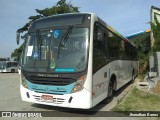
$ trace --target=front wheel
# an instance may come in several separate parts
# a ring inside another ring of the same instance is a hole
[[[113,85],[115,84],[110,82],[108,88],[108,93],[107,97],[104,101],[104,103],[108,104],[109,103],[113,100],[114,95],[113,92],[114,94]]]

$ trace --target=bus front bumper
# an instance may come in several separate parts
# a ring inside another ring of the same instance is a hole
[[[87,109],[91,108],[92,106],[92,101],[91,94],[88,90],[84,89],[82,91],[70,94],[57,95],[53,94],[42,93],[38,93],[25,88],[21,85],[20,87],[21,99],[24,101],[35,103],[47,105],[62,107],[74,108]],[[42,100],[42,96],[45,96],[43,95],[48,96],[52,96],[53,100],[54,101]]]

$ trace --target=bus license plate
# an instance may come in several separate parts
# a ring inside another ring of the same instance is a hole
[[[49,102],[53,102],[53,96],[46,95],[42,95],[41,98],[43,101]]]

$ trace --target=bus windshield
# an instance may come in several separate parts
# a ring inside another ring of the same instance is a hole
[[[89,32],[88,28],[68,26],[69,27],[60,28],[56,28],[48,30],[41,30],[34,32],[30,32],[27,39],[25,43],[24,57],[23,58],[22,68],[24,71],[35,72],[79,72],[85,70],[87,66],[88,42],[89,36]]]

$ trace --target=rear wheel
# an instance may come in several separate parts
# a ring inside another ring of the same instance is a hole
[[[132,74],[131,83],[134,83],[135,78],[135,74],[133,70]]]

